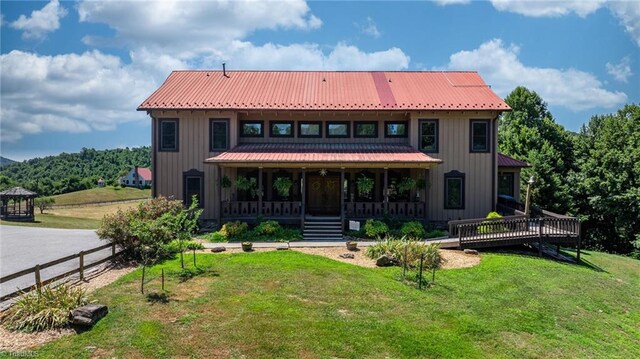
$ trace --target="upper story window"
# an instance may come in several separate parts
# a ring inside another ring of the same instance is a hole
[[[293,137],[294,134],[293,129],[293,122],[287,121],[270,121],[270,137]]]
[[[439,137],[438,128],[438,120],[421,120],[420,123],[419,144],[420,148],[423,152],[432,153],[438,153],[438,135]]]
[[[470,152],[490,152],[490,124],[489,120],[472,120],[470,126]]]
[[[378,138],[378,123],[371,121],[369,122],[359,121],[354,123],[354,137],[359,138]]]
[[[240,137],[264,137],[263,126],[263,121],[240,121]]]
[[[332,138],[350,138],[349,126],[349,122],[327,122],[326,126],[327,128],[327,137]]]
[[[228,150],[229,146],[229,119],[210,119],[210,150],[211,152]]]
[[[305,138],[318,138],[322,137],[322,123],[318,121],[299,121],[298,124],[298,137]]]
[[[389,121],[385,123],[385,137],[392,138],[403,137],[407,137],[408,133],[408,121]]]
[[[159,151],[178,151],[178,119],[161,119],[159,123]]]
[[[444,209],[464,209],[464,197],[465,177],[463,173],[454,170],[445,174]]]

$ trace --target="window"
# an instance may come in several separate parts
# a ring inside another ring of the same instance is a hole
[[[229,137],[229,119],[210,119],[210,152],[221,151],[227,150],[229,147],[228,139]]]
[[[470,148],[470,152],[490,152],[489,120],[471,120],[471,129]]]
[[[270,124],[270,137],[293,137],[294,133],[293,132],[293,122],[285,121],[271,121]]]
[[[194,197],[194,195],[198,202],[198,207],[204,208],[204,173],[194,169],[188,171],[183,173],[183,201],[186,207],[191,205]]]
[[[327,122],[327,137],[332,138],[346,138],[350,137],[349,128],[349,122]]]
[[[400,122],[385,122],[385,137],[391,138],[398,137],[407,137],[408,132],[407,131],[407,125],[408,125],[406,121],[402,121]]]
[[[505,172],[500,174],[499,172],[498,195],[507,195],[514,198],[514,173],[510,172]]]
[[[420,123],[419,143],[420,149],[424,152],[430,153],[434,153],[438,152],[438,120],[421,120]]]
[[[160,119],[159,144],[159,151],[178,151],[178,119]]]
[[[242,137],[263,137],[264,132],[263,131],[263,121],[240,121],[241,130],[240,135]]]
[[[305,138],[318,138],[322,137],[322,127],[321,122],[298,122],[298,137]]]
[[[456,171],[452,171],[445,174],[444,209],[464,209],[464,187],[465,177],[463,173]]]
[[[359,138],[378,138],[378,126],[377,122],[354,122],[354,137]]]

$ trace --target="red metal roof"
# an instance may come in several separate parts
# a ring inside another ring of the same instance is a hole
[[[150,169],[149,168],[139,167],[138,170],[138,175],[143,178],[143,179],[148,181],[152,180],[152,174]]]
[[[442,163],[441,159],[435,159],[409,146],[390,144],[269,144],[243,144],[206,160],[205,162],[214,163],[300,163],[304,164],[323,163],[387,163],[390,167],[394,167],[394,163],[399,167],[403,167],[409,164],[433,164]]]
[[[503,154],[499,153],[498,154],[498,166],[501,167],[529,167],[529,164],[523,161],[518,160]]]
[[[156,91],[139,106],[137,110],[170,109],[300,110],[496,110],[503,111],[510,110],[509,106],[487,86],[477,72],[350,72],[306,71],[227,71],[226,78],[221,71],[174,71]]]

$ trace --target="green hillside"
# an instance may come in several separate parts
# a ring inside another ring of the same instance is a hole
[[[116,184],[117,178],[125,173],[134,166],[151,167],[151,152],[150,147],[133,148],[101,150],[83,148],[79,153],[63,153],[59,155],[32,159],[27,161],[5,165],[0,165],[0,190],[16,186],[20,186],[34,191],[41,195],[53,195],[67,193],[97,187],[97,179],[102,178],[110,185]]]
[[[104,202],[120,201],[129,200],[142,199],[151,197],[151,189],[141,189],[126,187],[124,188],[108,186],[108,187],[88,189],[54,196],[55,201],[55,205],[71,205],[86,204]]]

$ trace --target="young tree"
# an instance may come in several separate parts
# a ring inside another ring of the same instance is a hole
[[[41,214],[43,214],[45,210],[50,209],[51,209],[54,203],[55,203],[55,199],[52,197],[39,197],[34,200],[34,202],[35,206],[39,209]]]

